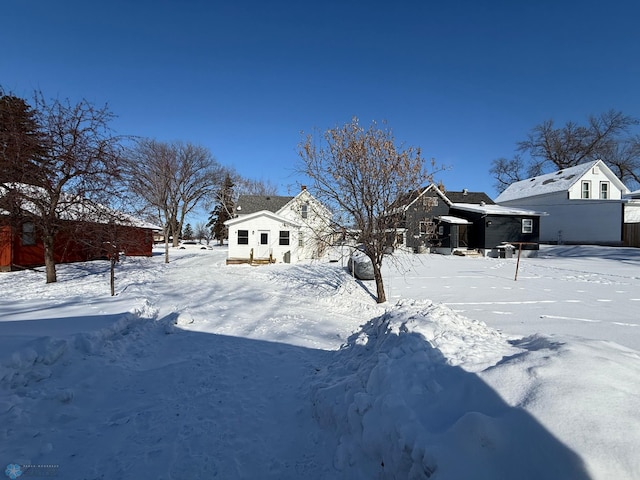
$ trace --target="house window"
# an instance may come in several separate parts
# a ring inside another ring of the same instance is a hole
[[[420,224],[420,234],[423,235],[434,235],[435,233],[435,223],[430,221],[421,221]]]
[[[303,232],[299,232],[298,237],[298,245],[299,247],[303,247],[304,245],[304,236]]]
[[[22,246],[31,246],[36,244],[35,237],[35,226],[33,222],[26,222],[22,224]]]
[[[249,241],[249,237],[248,230],[238,230],[238,244],[241,245],[248,245]]]
[[[308,217],[308,204],[306,203],[301,205],[301,215],[303,219],[307,219]]]
[[[600,199],[608,199],[609,197],[609,182],[600,182]]]
[[[260,235],[260,245],[268,245],[269,241],[268,240],[269,234],[266,232],[261,232]]]
[[[438,198],[435,197],[425,196],[423,198],[423,206],[428,207],[434,207],[438,206]]]
[[[522,233],[525,234],[529,234],[533,233],[533,219],[522,219]]]
[[[438,228],[438,234],[439,236],[443,236],[444,234],[444,227],[443,225],[439,225]]]
[[[290,245],[290,232],[288,231],[280,231],[279,234],[279,245]]]
[[[584,199],[589,199],[590,197],[590,188],[591,184],[590,181],[583,181],[582,183],[581,198]]]

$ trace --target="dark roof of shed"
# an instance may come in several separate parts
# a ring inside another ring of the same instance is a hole
[[[275,213],[283,207],[295,197],[289,196],[280,196],[274,195],[270,196],[258,195],[241,195],[238,200],[235,209],[236,213],[242,215],[254,213],[259,211],[266,210]]]

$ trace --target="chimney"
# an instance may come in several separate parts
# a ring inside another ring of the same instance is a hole
[[[443,193],[445,193],[445,187],[442,181],[439,181],[438,185],[438,189]]]
[[[306,185],[302,185],[301,187],[301,191],[303,191],[307,189],[307,186]]]
[[[468,191],[465,187],[462,192],[463,196],[467,196],[468,195]]]

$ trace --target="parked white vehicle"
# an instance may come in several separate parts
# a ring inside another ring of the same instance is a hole
[[[360,250],[355,250],[349,258],[347,267],[350,273],[360,280],[373,280],[374,278],[373,266],[371,261],[367,255]]]
[[[213,248],[212,246],[203,244],[197,241],[193,240],[186,240],[188,241],[183,241],[179,244],[178,248],[181,249],[193,249],[208,250],[212,250]]]

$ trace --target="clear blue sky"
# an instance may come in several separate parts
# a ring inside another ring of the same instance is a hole
[[[281,194],[296,193],[299,180],[293,173],[301,132],[340,126],[356,115],[364,125],[386,119],[399,142],[421,147],[424,155],[450,168],[438,176],[449,190],[468,188],[497,196],[488,171],[494,158],[513,155],[515,145],[532,127],[546,119],[583,121],[587,115],[614,108],[640,118],[640,2],[628,0],[448,1],[361,1],[339,0],[308,1],[182,0],[3,0],[0,9],[0,85],[27,99],[36,88],[49,97],[85,98],[97,104],[107,103],[118,118],[112,125],[119,134],[192,142],[208,147],[220,163],[235,167],[243,176],[277,183]]]

